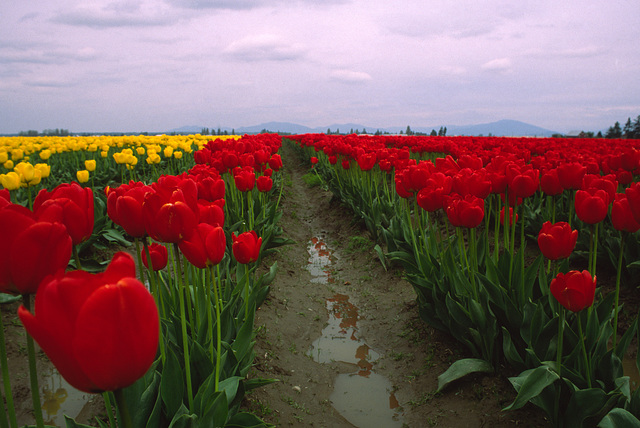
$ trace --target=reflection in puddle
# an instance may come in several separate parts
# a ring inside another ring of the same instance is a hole
[[[358,427],[402,427],[401,414],[393,410],[400,410],[398,402],[392,392],[392,384],[387,378],[375,373],[372,373],[366,378],[352,374],[341,374],[337,376],[334,385],[334,390],[330,397],[334,407],[340,414],[352,424]]]
[[[66,426],[64,414],[75,419],[93,395],[79,391],[68,384],[53,367],[47,372],[40,373],[41,398],[44,422],[48,425],[59,426]]]
[[[329,317],[321,336],[313,342],[308,354],[317,362],[322,363],[338,361],[354,365],[355,372],[350,374],[341,374],[337,376],[333,392],[330,398],[335,409],[355,427],[367,427],[378,426],[391,427],[402,426],[402,410],[393,392],[393,386],[389,380],[373,371],[373,363],[380,358],[379,354],[358,338],[358,327],[359,313],[358,308],[349,301],[349,296],[342,294],[336,294],[327,300],[326,305]],[[312,282],[328,284],[334,282],[330,266],[335,259],[333,251],[327,247],[322,237],[313,237],[308,248],[310,254],[308,269],[313,276]]]
[[[323,363],[338,361],[357,365],[360,369],[361,375],[366,377],[371,371],[371,362],[379,359],[379,354],[374,351],[365,343],[357,338],[357,322],[359,318],[357,307],[350,302],[348,296],[341,294],[336,294],[333,298],[327,299],[327,307],[329,318],[326,326],[323,330],[321,336],[313,342],[309,354],[316,362]]]
[[[311,280],[312,283],[326,284],[335,282],[330,266],[336,258],[334,251],[329,249],[325,242],[324,236],[320,235],[316,237],[313,237],[309,243],[308,249],[309,255],[308,264],[307,268],[313,277]]]

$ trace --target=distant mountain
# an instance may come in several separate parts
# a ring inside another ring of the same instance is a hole
[[[269,122],[256,125],[236,128],[225,127],[220,129],[229,133],[233,131],[238,135],[259,133],[265,130],[269,132],[294,134],[317,133],[325,133],[328,129],[332,132],[348,133],[352,131],[361,132],[365,130],[369,133],[374,133],[379,130],[380,132],[394,134],[405,132],[406,127],[395,127],[381,128],[353,123],[333,124],[328,126],[311,128],[303,125],[287,122]],[[558,132],[515,120],[500,120],[495,122],[472,125],[446,125],[448,135],[453,136],[457,135],[476,136],[482,135],[505,136],[526,136],[549,137]],[[205,126],[182,126],[165,132],[179,134],[200,133]],[[433,130],[438,131],[441,126],[428,127],[410,126],[413,131],[429,134]],[[208,128],[213,132],[218,128]]]
[[[475,136],[482,135],[486,136],[490,134],[496,136],[527,136],[550,137],[557,132],[515,120],[501,120],[496,122],[474,125],[458,126],[452,125],[447,127],[447,135],[464,135]]]
[[[269,122],[252,126],[236,128],[235,130],[237,134],[245,134],[258,133],[264,130],[275,133],[280,133],[301,134],[318,132],[307,126],[286,122]]]

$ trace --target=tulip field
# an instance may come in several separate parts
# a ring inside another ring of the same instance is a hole
[[[517,395],[505,412],[530,403],[542,409],[554,427],[592,426],[617,427],[640,426],[640,395],[621,366],[640,336],[637,315],[621,304],[620,289],[635,289],[640,256],[637,232],[640,228],[640,144],[635,140],[536,138],[379,136],[311,134],[288,136],[262,134],[241,136],[0,137],[0,287],[3,302],[21,301],[17,314],[26,332],[35,426],[44,426],[38,389],[35,342],[69,384],[81,391],[103,395],[106,418],[94,420],[101,427],[256,427],[271,426],[240,406],[247,392],[276,381],[248,377],[254,358],[254,317],[277,274],[277,263],[267,264],[270,255],[289,243],[279,224],[284,183],[279,149],[286,143],[307,160],[313,173],[366,223],[382,266],[400,269],[415,291],[420,317],[430,326],[451,334],[474,357],[458,360],[439,376],[438,391],[445,391],[454,381],[473,373],[494,372],[506,364],[520,374],[509,379]],[[0,406],[0,427],[18,427],[3,335],[0,339],[0,358],[5,406]],[[597,271],[616,272],[608,288],[597,282]],[[87,426],[66,417],[67,427]]]

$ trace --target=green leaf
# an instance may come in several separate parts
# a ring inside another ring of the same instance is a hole
[[[166,365],[163,367],[161,379],[160,391],[162,399],[166,406],[166,411],[169,416],[174,415],[183,406],[183,398],[185,393],[184,378],[182,369],[178,358],[174,352],[166,352]]]
[[[245,412],[239,412],[231,418],[224,428],[269,428],[274,426],[266,423],[253,414]]]
[[[456,361],[442,374],[438,378],[438,387],[437,392],[441,391],[444,388],[450,383],[469,374],[480,372],[489,373],[493,372],[493,368],[489,362],[479,359],[469,358]]]
[[[620,408],[614,408],[596,425],[600,428],[633,428],[640,427],[640,421],[632,414],[628,411],[624,409]]]
[[[73,419],[66,415],[64,415],[66,426],[66,428],[92,428],[91,426],[78,423]]]
[[[16,296],[4,293],[0,293],[0,304],[8,303],[12,303],[17,301],[21,299],[21,296],[19,295]]]
[[[379,244],[374,245],[374,249],[385,271],[387,271],[385,256],[383,251]]]
[[[559,379],[558,374],[547,366],[542,366],[525,371],[518,376],[509,378],[510,381],[518,393],[513,403],[502,410],[514,410],[522,407],[533,398],[537,396],[548,386],[552,384]]]

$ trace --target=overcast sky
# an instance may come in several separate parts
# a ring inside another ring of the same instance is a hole
[[[185,125],[243,127],[271,121],[289,121],[312,127],[351,122],[369,127],[467,125],[512,118],[560,132],[577,129],[598,130],[640,115],[640,15],[637,0],[504,0],[400,1],[376,0],[33,0],[4,2],[0,10],[0,134],[32,129],[63,128],[73,131],[162,131]]]

